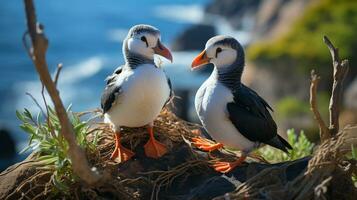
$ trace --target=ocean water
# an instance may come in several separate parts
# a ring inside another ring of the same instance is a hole
[[[143,23],[155,26],[161,30],[163,43],[169,46],[175,37],[187,27],[202,20],[203,14],[203,7],[209,0],[200,0],[196,1],[184,0],[169,1],[165,0],[147,0],[135,1],[123,0],[119,1],[115,0],[96,1],[78,0],[74,1],[66,0],[57,1],[51,0],[36,0],[35,4],[39,21],[44,24],[46,34],[50,42],[47,57],[50,70],[54,72],[58,63],[64,63],[58,86],[65,105],[73,104],[73,111],[82,111],[100,107],[100,96],[105,84],[104,80],[115,68],[123,63],[122,52],[122,41],[126,35],[129,28],[134,25]],[[1,69],[0,76],[0,125],[10,130],[18,145],[18,151],[27,143],[27,135],[18,128],[19,122],[16,118],[15,111],[27,108],[34,112],[39,111],[33,102],[25,93],[29,92],[41,103],[41,86],[37,75],[31,61],[27,55],[22,43],[22,36],[26,28],[23,1],[0,1],[0,65]],[[189,65],[196,52],[173,52],[175,65],[164,60],[163,66],[171,78],[175,88],[186,88],[197,87],[206,78],[190,72]]]

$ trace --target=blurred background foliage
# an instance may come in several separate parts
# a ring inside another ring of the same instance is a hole
[[[357,23],[357,1],[343,0],[320,0],[305,11],[300,19],[292,26],[290,31],[285,35],[275,40],[255,43],[248,48],[247,53],[249,59],[264,62],[278,62],[278,64],[273,66],[281,66],[288,67],[295,72],[307,74],[313,69],[317,69],[318,72],[326,76],[331,75],[331,58],[325,45],[322,41],[322,35],[327,35],[339,46],[341,58],[350,58],[351,67],[356,61],[352,58],[357,58],[357,39],[356,35]]]

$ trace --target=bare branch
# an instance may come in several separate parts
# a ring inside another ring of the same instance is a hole
[[[311,72],[311,76],[310,95],[310,108],[314,115],[314,117],[317,123],[318,123],[320,136],[321,141],[324,141],[330,137],[330,132],[322,118],[317,106],[317,100],[316,96],[317,92],[317,88],[320,78],[315,72],[313,69]]]
[[[330,123],[329,125],[330,135],[333,136],[337,134],[339,130],[339,123],[340,105],[343,89],[343,82],[347,74],[349,66],[348,60],[344,60],[342,61],[340,60],[338,48],[335,48],[331,41],[329,40],[327,36],[324,36],[323,40],[328,47],[330,51],[332,57],[333,65],[333,84],[330,101],[329,109]]]
[[[81,148],[77,145],[72,124],[70,122],[63,104],[61,100],[55,84],[51,78],[48,68],[46,60],[46,52],[48,45],[48,41],[44,34],[43,30],[43,26],[37,23],[34,5],[32,0],[24,0],[25,6],[26,15],[28,31],[32,42],[33,48],[32,54],[31,58],[34,64],[42,82],[51,98],[54,104],[55,110],[58,116],[61,126],[61,133],[67,141],[69,145],[69,149],[68,153],[73,165],[73,171],[83,180],[88,184],[92,185],[96,183],[100,180],[100,176],[92,171],[90,168],[84,152]]]
[[[58,79],[61,71],[63,67],[63,64],[61,63],[59,63],[57,67],[57,70],[56,70],[54,82],[57,87],[57,85]]]

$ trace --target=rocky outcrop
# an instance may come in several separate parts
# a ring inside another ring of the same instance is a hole
[[[214,0],[205,9],[206,13],[218,15],[225,17],[235,29],[242,29],[243,17],[249,13],[251,14],[257,12],[261,3],[264,1],[260,0],[248,0],[250,1],[244,0]]]
[[[303,12],[306,8],[308,6],[316,0],[268,0],[266,1],[262,1],[260,7],[257,12],[255,22],[255,26],[253,30],[257,39],[273,39],[277,38],[286,33],[290,30],[291,25],[301,16]]]
[[[252,27],[248,27],[252,35],[252,39],[269,39],[278,37],[285,33],[289,30],[291,24],[299,17],[306,7],[318,0],[264,0],[266,1],[258,0],[252,0],[248,1],[242,0],[215,0],[206,7],[206,13],[219,15],[227,19],[228,21],[234,28],[239,30],[243,28],[243,24],[246,16],[253,22]]]
[[[173,51],[177,51],[198,50],[202,50],[206,44],[207,40],[216,35],[216,32],[214,27],[210,25],[201,24],[197,24],[187,29],[178,36],[173,43],[171,47]]]

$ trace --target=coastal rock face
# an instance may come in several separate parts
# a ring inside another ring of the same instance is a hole
[[[210,25],[198,24],[187,29],[178,36],[173,43],[171,47],[173,51],[201,50],[203,49],[207,41],[207,40],[216,35],[216,31],[214,27]]]
[[[252,14],[256,13],[262,1],[263,0],[248,0],[250,1],[244,0],[215,0],[211,2],[213,3],[208,4],[205,10],[207,12],[206,13],[223,16],[223,17],[227,19],[232,26],[236,29],[240,29],[242,25],[243,17],[250,13],[251,14]]]
[[[242,26],[246,16],[253,22],[253,27],[250,27],[250,31],[252,35],[252,39],[269,39],[278,37],[287,32],[291,24],[299,17],[306,7],[316,0],[264,0],[266,1],[258,0],[252,0],[248,1],[242,0],[215,0],[205,8],[206,13],[211,14],[219,15],[225,18],[232,26],[234,28],[238,30],[243,28]]]

